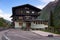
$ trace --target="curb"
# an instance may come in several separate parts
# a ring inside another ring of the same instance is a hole
[[[42,35],[36,33],[31,31],[31,32],[35,34],[43,37]],[[44,37],[46,37],[45,35]]]
[[[38,35],[43,36],[43,35],[33,32],[33,33]],[[53,34],[49,34],[49,35],[53,35],[53,37],[60,37],[60,36],[54,36]],[[43,37],[48,37],[48,35],[47,35]],[[32,32],[32,31],[31,30],[31,32]]]

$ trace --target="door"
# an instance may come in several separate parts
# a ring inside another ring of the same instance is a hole
[[[23,24],[22,22],[19,22],[19,27],[22,28]]]
[[[27,22],[26,25],[27,30],[30,30],[31,24],[30,22]]]

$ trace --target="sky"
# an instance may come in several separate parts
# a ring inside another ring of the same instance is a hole
[[[11,19],[12,11],[12,7],[19,6],[25,4],[30,4],[38,8],[42,9],[50,2],[55,0],[0,0],[0,17],[2,17],[7,20],[11,21],[12,17]]]

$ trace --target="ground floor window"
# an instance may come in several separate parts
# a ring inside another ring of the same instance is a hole
[[[37,24],[48,24],[48,22],[42,21],[35,21],[32,23]]]

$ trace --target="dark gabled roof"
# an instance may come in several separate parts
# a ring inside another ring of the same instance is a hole
[[[37,11],[41,11],[42,10],[38,8],[29,4],[25,4],[23,5],[17,6],[12,8],[12,9],[24,7],[28,7]]]

